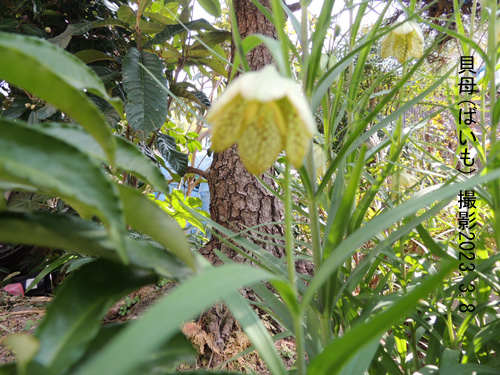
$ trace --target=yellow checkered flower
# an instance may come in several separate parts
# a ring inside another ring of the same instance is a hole
[[[287,157],[294,167],[298,168],[302,166],[303,159],[309,148],[315,129],[315,124],[311,110],[299,87],[294,80],[281,76],[271,64],[260,71],[245,73],[233,81],[213,105],[206,118],[213,126],[212,149],[217,152],[221,152],[237,142],[240,157],[244,165],[251,174],[260,174],[269,168],[274,162],[281,151],[286,150]]]
[[[382,40],[381,57],[386,58],[392,56],[396,57],[400,64],[406,61],[411,57],[421,58],[423,54],[424,44],[424,38],[421,29],[415,22],[407,21],[398,26],[392,31]]]

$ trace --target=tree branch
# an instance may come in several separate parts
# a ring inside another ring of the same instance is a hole
[[[287,4],[287,7],[293,12],[297,11],[301,9],[301,5],[300,2],[298,2],[291,4]]]
[[[190,173],[197,174],[202,177],[208,180],[209,179],[209,175],[208,172],[202,170],[191,166],[188,166],[186,172],[186,173]]]

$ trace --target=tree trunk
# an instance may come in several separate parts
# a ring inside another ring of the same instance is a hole
[[[259,224],[283,221],[282,206],[280,200],[266,190],[253,175],[246,171],[237,153],[237,147],[234,146],[223,152],[215,154],[209,174],[210,201],[210,212],[212,220],[233,231],[239,231]],[[255,6],[248,0],[233,0],[239,29],[242,39],[252,34],[259,33],[273,38],[277,37],[275,28]],[[244,258],[220,242],[217,238],[213,238],[201,252],[214,264],[221,264],[217,257],[213,252],[213,249],[218,249],[236,261],[243,262]],[[272,63],[272,57],[268,49],[261,44],[247,55],[250,70],[259,70],[265,66]],[[283,225],[268,225],[259,228],[260,232],[273,235],[284,235]],[[259,243],[262,247],[278,257],[284,256],[283,248],[275,245]],[[270,0],[259,0],[266,8],[271,9]],[[258,237],[272,241],[274,239],[252,232]],[[273,186],[273,181],[267,177],[263,177],[266,183]],[[232,55],[234,58],[235,50],[233,45]]]
[[[214,155],[208,178],[210,193],[210,212],[212,220],[225,227],[235,232],[260,224],[283,221],[283,217],[281,201],[265,189],[256,178],[245,169],[237,153],[237,146],[233,146],[227,150]],[[205,329],[219,348],[219,352],[212,351],[211,364],[216,365],[227,359],[224,355],[225,344],[236,327],[234,319],[224,305],[218,305],[207,312],[203,319],[203,324]],[[237,17],[237,21],[242,39],[256,32],[276,39],[276,31],[274,27],[250,0],[233,0]],[[215,265],[222,263],[213,250],[219,249],[230,258],[238,262],[246,262],[246,259],[213,236],[211,240],[200,252]],[[258,70],[272,63],[272,56],[265,46],[261,45],[250,52],[247,56],[250,70]],[[252,232],[253,236],[273,242],[277,241],[273,238],[265,236],[265,234],[284,236],[284,229],[282,225],[268,225],[257,228],[260,233]],[[283,248],[272,244],[265,244],[259,241],[260,246],[279,258],[285,255]],[[259,0],[266,8],[271,9],[270,0]],[[271,178],[263,176],[264,181],[271,186],[275,186]],[[234,59],[235,49],[233,44],[232,56]],[[247,295],[252,291],[247,291],[243,293]]]

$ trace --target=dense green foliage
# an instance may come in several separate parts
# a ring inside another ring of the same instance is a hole
[[[180,178],[185,172],[187,156],[180,151],[197,137],[183,134],[168,116],[201,122],[206,108],[204,93],[177,81],[185,64],[197,65],[201,73],[215,80],[228,75],[224,67],[227,52],[220,45],[229,35],[203,20],[189,20],[190,4],[186,1],[138,1],[134,7],[124,3],[113,11],[99,1],[80,3],[78,19],[62,29],[60,12],[70,20],[74,13],[51,10],[38,1],[10,5],[14,16],[0,20],[0,80],[5,80],[6,95],[0,120],[0,190],[28,192],[60,199],[67,210],[18,210],[0,200],[0,242],[40,245],[97,258],[73,271],[56,292],[56,296],[34,336],[12,335],[7,342],[18,353],[18,362],[0,367],[0,374],[52,375],[67,374],[175,374],[177,365],[197,355],[179,328],[218,300],[225,302],[252,342],[272,374],[392,374],[496,374],[500,371],[497,298],[500,292],[498,267],[500,236],[500,143],[496,141],[500,109],[495,82],[495,70],[498,57],[496,1],[484,1],[478,29],[488,28],[487,42],[476,40],[474,24],[465,32],[457,3],[453,31],[425,19],[426,4],[412,1],[405,16],[442,32],[435,40],[426,42],[423,57],[400,64],[377,65],[374,55],[381,39],[398,26],[382,24],[392,2],[383,2],[380,17],[370,29],[360,27],[371,3],[362,1],[332,59],[322,53],[326,38],[336,38],[331,16],[334,1],[326,0],[310,34],[307,16],[300,19],[287,12],[299,44],[285,32],[282,2],[273,0],[271,18],[278,29],[279,41],[253,36],[241,41],[236,34],[237,62],[257,44],[267,43],[283,76],[300,80],[306,97],[320,118],[321,130],[314,138],[320,153],[309,152],[304,165],[294,174],[285,156],[275,163],[277,184],[282,191],[269,190],[284,198],[286,237],[275,242],[285,244],[287,258],[277,259],[247,237],[224,228],[185,204],[190,201],[170,194],[159,168],[138,149],[156,146]],[[438,126],[445,108],[455,120],[451,132],[457,140],[464,127],[459,125],[457,103],[464,99],[457,89],[457,65],[429,76],[426,58],[444,38],[451,36],[460,41],[462,56],[475,52],[483,59],[487,74],[473,99],[490,112],[488,124],[483,120],[480,137],[469,142],[483,165],[477,173],[467,177],[456,170],[461,150],[448,161],[443,145],[426,136]],[[101,319],[112,304],[138,287],[158,281],[159,276],[180,282],[137,321],[101,327]],[[221,239],[243,256],[252,260],[254,266],[238,265],[215,249],[224,266],[213,267],[194,251],[174,217],[176,210],[194,223],[207,221]],[[458,194],[468,188],[478,195],[474,269],[459,276],[463,263],[454,207]],[[288,336],[294,336],[297,359],[293,369],[286,369],[263,322],[237,290],[250,285],[260,300],[253,303],[269,314]],[[298,258],[314,264],[314,275],[297,274],[293,266]],[[203,0],[199,4],[214,17],[223,15],[218,0]],[[435,108],[422,118],[406,116],[408,110],[434,102]],[[153,190],[174,198],[157,204],[146,196]],[[475,306],[474,312],[461,312],[461,304]],[[347,1],[340,17],[348,14],[353,1]],[[194,42],[187,37],[189,30],[198,31]],[[33,23],[25,22],[24,14],[33,14]],[[461,284],[473,286],[473,290],[465,294]],[[179,207],[162,209],[172,201]],[[271,281],[273,292],[261,283]],[[376,134],[379,142],[367,147]]]

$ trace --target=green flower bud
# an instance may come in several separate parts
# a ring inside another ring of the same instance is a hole
[[[315,124],[310,107],[295,81],[281,76],[273,66],[267,66],[260,71],[245,73],[232,82],[214,104],[207,115],[207,120],[213,124],[212,149],[217,152],[221,152],[237,142],[239,154],[244,165],[248,171],[254,174],[260,174],[272,165],[281,151],[285,149],[289,161],[297,168],[301,167],[304,157],[308,150],[315,130]]]
[[[334,30],[334,38],[338,37],[339,36],[341,32],[341,28],[340,25],[336,24]]]

